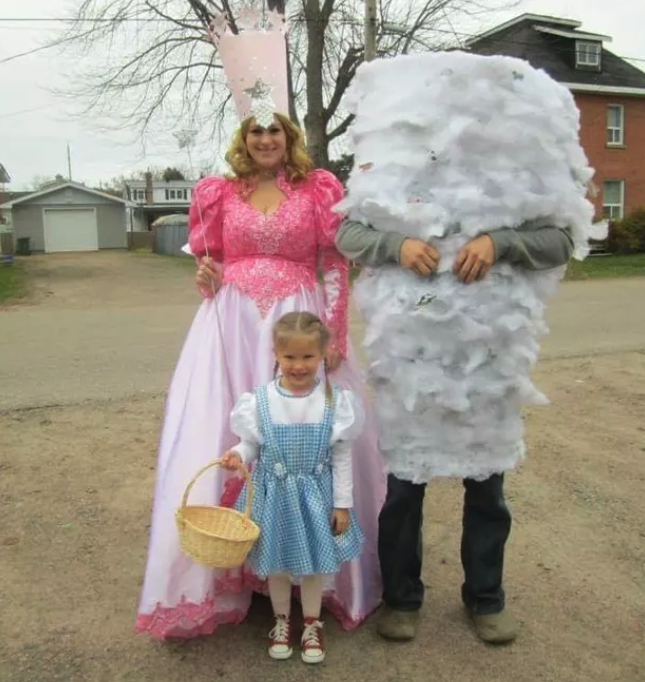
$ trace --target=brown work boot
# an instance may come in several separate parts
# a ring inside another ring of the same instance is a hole
[[[387,639],[399,641],[408,641],[415,638],[418,630],[419,615],[419,611],[398,611],[384,605],[379,614],[377,624],[377,631],[380,636]]]
[[[492,644],[506,644],[511,642],[516,639],[518,632],[518,627],[516,621],[505,609],[500,612],[491,614],[471,614],[475,628],[477,634],[482,641]]]

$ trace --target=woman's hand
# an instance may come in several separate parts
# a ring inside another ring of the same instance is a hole
[[[492,239],[489,235],[484,234],[468,242],[459,252],[454,264],[453,271],[460,281],[466,284],[483,279],[487,274],[495,262],[495,247]]]
[[[334,535],[340,535],[346,531],[349,527],[350,521],[349,510],[342,508],[336,508],[333,510],[331,523],[332,529]]]
[[[325,354],[325,367],[328,372],[335,372],[339,367],[342,362],[342,358],[338,352],[332,349],[328,349]]]
[[[232,450],[224,454],[220,461],[220,467],[228,471],[236,471],[240,469],[242,465],[242,460],[238,453]]]
[[[216,293],[221,286],[221,273],[218,271],[212,258],[208,257],[203,257],[199,263],[196,275],[196,283],[199,290],[203,292]]]

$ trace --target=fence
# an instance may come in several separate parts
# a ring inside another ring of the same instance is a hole
[[[186,255],[181,249],[188,241],[188,229],[186,224],[169,224],[156,226],[154,230],[153,252],[160,254],[176,256]]]
[[[153,246],[153,238],[154,236],[152,232],[128,232],[128,249],[133,250],[139,250],[143,249],[152,250]]]
[[[0,234],[0,253],[7,254],[13,254],[14,252],[13,233],[9,232],[5,232]]]

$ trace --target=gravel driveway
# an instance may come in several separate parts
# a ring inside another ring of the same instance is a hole
[[[514,513],[514,530],[508,547],[506,569],[508,605],[523,623],[519,640],[510,647],[495,650],[477,641],[465,619],[459,597],[460,482],[444,481],[432,484],[425,504],[424,579],[429,587],[416,643],[390,646],[377,638],[372,620],[352,634],[341,633],[331,618],[327,620],[328,658],[320,668],[306,671],[297,658],[283,665],[268,662],[264,645],[270,615],[267,600],[258,599],[243,626],[221,628],[215,636],[184,643],[155,643],[131,633],[145,559],[163,395],[186,330],[198,304],[191,264],[144,254],[102,253],[85,255],[31,257],[28,264],[37,288],[28,304],[0,311],[0,610],[0,681],[15,682],[288,682],[310,678],[324,682],[642,682],[645,631],[645,318],[642,314],[645,279],[566,283],[549,312],[552,330],[535,381],[553,400],[550,407],[527,410],[529,458],[518,474],[508,475],[507,494]]]

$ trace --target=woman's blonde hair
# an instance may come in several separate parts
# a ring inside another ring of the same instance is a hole
[[[286,137],[286,150],[283,168],[288,182],[294,182],[304,180],[313,168],[313,163],[306,149],[302,132],[289,118],[276,112],[275,117],[283,127]],[[258,170],[254,165],[246,145],[246,139],[254,123],[254,118],[250,117],[244,120],[234,135],[232,143],[224,157],[233,172],[232,178],[244,182],[252,180],[257,174]]]
[[[295,337],[300,336],[316,336],[320,351],[324,354],[331,338],[331,334],[327,326],[313,313],[304,311],[284,314],[275,324],[273,328],[273,341],[275,350]],[[331,405],[332,391],[325,367],[326,396],[327,402]],[[274,369],[274,376],[276,376],[280,364],[276,361]]]

